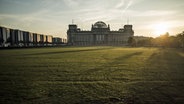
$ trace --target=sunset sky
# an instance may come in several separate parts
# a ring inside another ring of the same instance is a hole
[[[47,34],[60,37],[66,37],[66,32],[68,28],[68,24],[72,24],[72,18],[76,24],[83,30],[91,30],[91,25],[98,21],[103,21],[107,24],[110,24],[111,30],[117,30],[127,23],[127,20],[129,20],[129,24],[132,24],[136,35],[151,36],[155,37],[164,32],[168,32],[172,35],[179,33],[184,31],[184,0],[0,0],[0,26],[3,26],[16,29],[26,30],[32,32]]]

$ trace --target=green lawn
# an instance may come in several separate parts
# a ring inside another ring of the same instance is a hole
[[[22,49],[0,50],[0,104],[13,104],[11,103],[22,104],[29,103],[33,104],[37,103],[50,104],[50,103],[55,104],[102,104],[184,104],[184,52],[180,49],[154,48],[132,48],[110,47],[65,47],[63,48],[38,48]]]

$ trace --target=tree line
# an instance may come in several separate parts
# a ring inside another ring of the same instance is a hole
[[[144,46],[159,47],[164,47],[179,48],[184,48],[184,31],[181,33],[177,34],[174,36],[169,35],[169,33],[168,32],[159,36],[155,38],[149,37],[144,37],[141,39],[140,39],[137,37],[129,37],[128,41],[128,45],[134,47]]]

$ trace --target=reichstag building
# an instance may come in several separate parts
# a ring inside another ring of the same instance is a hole
[[[132,25],[124,25],[124,28],[120,28],[119,30],[115,31],[111,31],[110,29],[110,25],[106,25],[104,22],[100,21],[99,21],[94,24],[94,26],[92,23],[91,31],[83,31],[79,28],[78,28],[76,24],[71,24],[69,25],[69,29],[67,31],[68,44],[70,45],[79,46],[88,46],[95,45],[93,46],[107,45],[114,46],[123,45],[127,45],[128,38],[133,36],[134,34],[134,32],[132,28]]]

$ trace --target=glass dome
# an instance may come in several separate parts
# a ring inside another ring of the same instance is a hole
[[[93,27],[96,28],[108,28],[106,24],[102,21],[99,21],[95,23]]]

